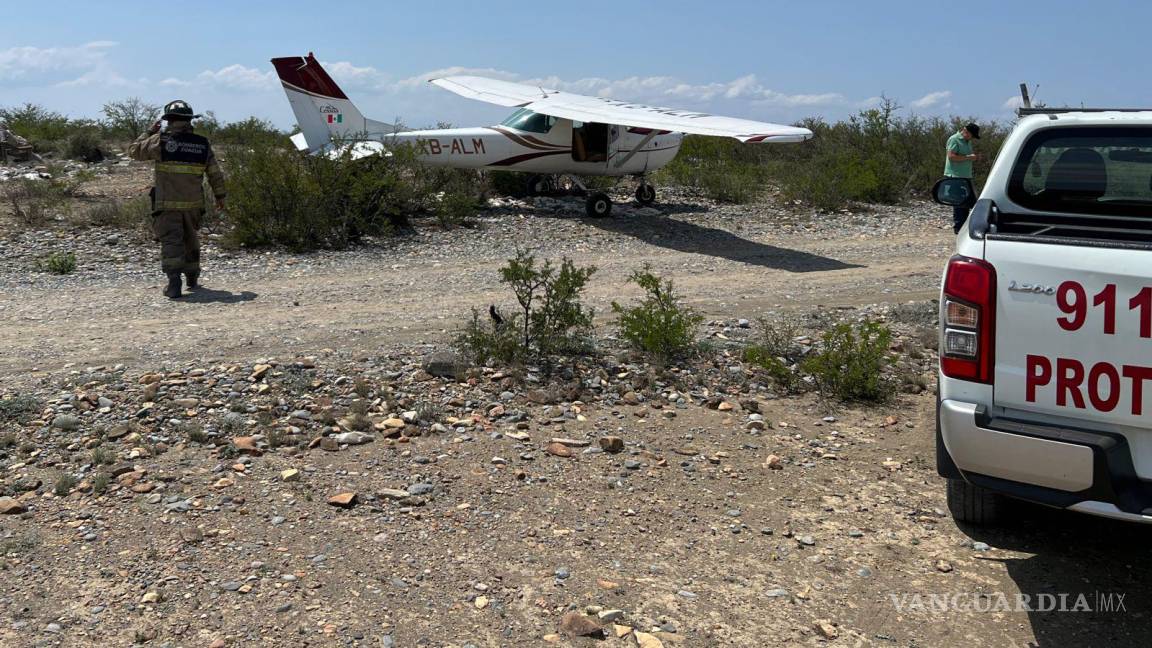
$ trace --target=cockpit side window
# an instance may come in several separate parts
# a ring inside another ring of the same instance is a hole
[[[501,125],[524,132],[541,133],[548,133],[557,122],[557,118],[549,115],[540,114],[522,107],[504,120]]]

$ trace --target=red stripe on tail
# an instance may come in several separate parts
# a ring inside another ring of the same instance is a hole
[[[271,60],[281,80],[308,92],[326,97],[347,100],[347,96],[337,85],[311,53],[306,57],[291,57],[275,58]]]

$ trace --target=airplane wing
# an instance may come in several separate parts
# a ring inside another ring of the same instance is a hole
[[[518,83],[471,76],[453,76],[429,80],[431,83],[465,97],[508,107],[523,107],[539,113],[576,121],[615,124],[629,127],[662,130],[701,135],[732,137],[744,142],[799,142],[813,137],[809,129],[683,110],[667,109],[602,97],[596,97],[554,90]]]

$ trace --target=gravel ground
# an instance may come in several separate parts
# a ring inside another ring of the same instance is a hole
[[[717,206],[687,193],[667,190],[657,210],[626,208],[603,222],[581,218],[579,201],[506,202],[482,213],[472,228],[442,231],[420,222],[412,233],[341,252],[299,254],[223,250],[210,237],[205,252],[207,289],[180,303],[162,299],[153,246],[121,231],[92,229],[5,233],[0,246],[0,616],[0,646],[752,646],[780,645],[985,646],[1146,645],[1146,530],[1020,506],[1008,531],[960,529],[949,519],[933,456],[934,395],[911,381],[893,401],[877,406],[838,406],[809,393],[780,395],[766,376],[739,361],[739,346],[761,334],[759,318],[798,325],[803,336],[834,317],[883,319],[896,329],[895,370],[929,384],[936,368],[929,346],[939,271],[951,250],[948,214],[923,204],[822,217],[777,204]],[[438,355],[470,307],[508,303],[494,271],[518,247],[598,266],[588,300],[605,316],[610,302],[636,295],[624,278],[644,262],[674,279],[689,304],[706,314],[711,352],[684,366],[660,370],[620,348],[605,324],[598,354],[555,371],[468,370]],[[1123,594],[1123,613],[1016,611],[1016,596],[1097,596]],[[127,198],[147,176],[132,167],[113,170],[95,190]],[[33,271],[35,261],[54,250],[74,251],[81,266],[62,278]]]

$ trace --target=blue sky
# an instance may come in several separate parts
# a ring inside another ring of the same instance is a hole
[[[460,126],[498,121],[508,110],[466,100],[422,82],[432,75],[469,73],[534,82],[577,92],[778,122],[817,115],[836,120],[874,103],[881,93],[897,99],[907,112],[1007,119],[1019,81],[1038,86],[1038,97],[1051,105],[1152,105],[1146,46],[1152,3],[1136,2],[887,2],[627,2],[379,2],[327,1],[262,3],[200,1],[195,4],[55,1],[6,10],[0,22],[0,107],[31,101],[74,116],[97,116],[102,102],[134,95],[156,103],[179,97],[229,120],[255,115],[288,127],[294,119],[267,62],[271,57],[315,53],[367,116],[421,127],[445,120]]]

